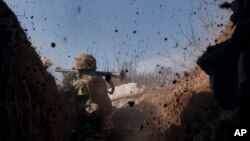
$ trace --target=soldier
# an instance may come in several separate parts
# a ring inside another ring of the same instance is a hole
[[[93,132],[92,133],[88,133],[89,138],[93,140],[106,140],[106,138],[110,135],[113,128],[113,124],[111,120],[111,116],[112,108],[111,101],[109,98],[107,89],[105,81],[100,75],[95,72],[96,68],[96,60],[92,55],[86,54],[82,54],[76,57],[75,58],[74,67],[78,72],[78,79],[73,81],[73,85],[74,87],[77,91],[77,100],[79,111],[82,116],[87,117],[87,122],[89,127],[88,130],[93,130]],[[88,99],[87,102],[82,99],[82,97],[86,97],[87,95]]]
[[[250,22],[250,2],[247,0],[235,0],[231,3],[225,3],[221,5],[221,8],[230,8],[233,12],[232,16],[229,18],[235,27],[234,31],[231,38],[219,44],[217,44],[209,49],[204,53],[203,57],[199,58],[198,63],[204,71],[212,77],[212,83],[214,96],[216,100],[223,110],[231,111],[233,113],[231,117],[223,118],[219,123],[217,127],[214,132],[214,140],[230,140],[231,133],[231,129],[241,128],[245,128],[250,126],[250,116],[249,112],[250,102],[249,104],[250,96],[250,66],[249,68],[250,52],[249,48],[250,44],[249,42]]]

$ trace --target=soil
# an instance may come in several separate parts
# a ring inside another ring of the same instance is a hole
[[[60,100],[60,96],[57,90],[54,78],[46,71],[38,55],[27,38],[16,17],[13,12],[9,9],[5,3],[1,0],[0,3],[0,66],[1,69],[0,74],[0,129],[0,141],[13,141],[17,140],[22,141],[30,141],[28,140],[43,141],[47,140],[60,141],[67,140],[69,134],[67,122]]]
[[[213,132],[220,119],[220,109],[213,99],[209,86],[209,81],[208,77],[201,69],[197,67],[184,75],[177,83],[166,88],[162,87],[155,87],[147,88],[144,93],[137,96],[121,99],[112,103],[116,106],[120,104],[122,108],[118,108],[114,109],[113,118],[116,128],[115,132],[116,140],[127,141],[132,139],[137,141],[152,140],[158,141],[169,140],[212,140]],[[134,106],[128,105],[131,101],[135,102]]]

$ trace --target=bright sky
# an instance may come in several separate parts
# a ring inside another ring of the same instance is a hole
[[[108,63],[111,64],[112,68],[117,67],[116,59],[129,61],[138,61],[138,71],[150,71],[154,70],[157,64],[171,67],[177,72],[188,68],[182,66],[193,67],[196,57],[201,54],[200,50],[204,51],[209,42],[213,40],[210,35],[215,33],[207,33],[201,25],[205,25],[201,22],[200,17],[206,18],[206,14],[210,15],[212,19],[224,23],[228,18],[229,14],[224,14],[227,10],[220,10],[217,4],[221,2],[210,3],[206,5],[198,0],[39,0],[5,0],[16,14],[22,23],[23,28],[27,29],[27,34],[31,37],[31,41],[41,55],[53,60],[55,66],[59,66],[67,68],[71,68],[73,63],[74,56],[83,53],[92,53],[97,59],[99,70],[105,69]],[[199,49],[189,47],[186,39],[183,35],[184,32],[186,37],[191,39],[191,26],[197,39],[201,38]],[[214,23],[213,30],[209,29],[209,31],[220,31],[223,27],[218,27]],[[53,48],[51,45],[52,42],[57,45]],[[184,52],[188,50],[188,54]]]

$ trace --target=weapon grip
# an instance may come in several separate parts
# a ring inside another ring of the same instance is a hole
[[[108,81],[109,86],[110,85],[111,89],[112,90],[107,92],[112,95],[114,92],[115,88],[113,83],[110,79],[110,81]]]
[[[113,94],[115,88],[113,83],[111,79],[111,74],[107,74],[106,76],[105,74],[105,80],[107,81],[111,88],[111,91],[108,91],[109,94]]]

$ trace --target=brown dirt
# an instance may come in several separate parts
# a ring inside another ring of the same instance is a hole
[[[147,88],[143,94],[136,97],[123,100],[123,104],[130,101],[135,101],[135,106],[131,107],[127,106],[122,109],[118,109],[114,115],[114,120],[116,124],[119,136],[125,135],[124,141],[130,140],[130,138],[126,139],[127,136],[131,136],[131,132],[137,131],[138,136],[133,135],[133,140],[139,141],[147,139],[150,140],[166,140],[170,141],[194,140],[201,141],[212,140],[214,136],[214,132],[222,118],[233,115],[230,112],[226,113],[219,108],[213,97],[210,87],[209,76],[198,67],[195,68],[185,73],[179,80],[175,80],[173,85],[166,87],[168,88],[156,87]],[[217,39],[217,43],[224,41],[231,37],[234,30],[230,22],[221,33]],[[146,127],[146,131],[139,130],[141,126]],[[130,132],[126,133],[128,127],[130,127]]]
[[[161,87],[155,87],[147,88],[144,94],[138,96],[133,98],[126,98],[127,102],[134,101],[135,105],[131,107],[128,103],[127,106],[121,109],[116,109],[114,116],[114,120],[116,124],[116,130],[118,135],[123,137],[122,141],[128,141],[124,138],[131,136],[131,133],[137,131],[137,135],[133,135],[133,140],[140,141],[147,139],[150,140],[169,140],[167,141],[176,140],[211,140],[212,138],[213,131],[220,117],[220,110],[219,108],[213,99],[209,86],[209,78],[204,72],[197,67],[184,75],[177,83],[167,88]],[[146,128],[142,131],[141,127]]]
[[[16,17],[13,13],[2,0],[0,0],[0,69],[1,67],[0,76],[1,81],[0,84],[0,123],[0,140],[5,141],[12,141],[16,140],[23,141],[42,141],[49,140],[58,141],[67,140],[68,130],[65,117],[63,113],[59,94],[57,90],[54,78],[46,71],[42,64],[38,55],[32,47],[21,27]]]

